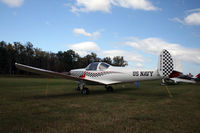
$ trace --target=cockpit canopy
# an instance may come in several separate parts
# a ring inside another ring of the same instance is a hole
[[[107,69],[110,65],[104,62],[92,62],[94,63],[90,63],[86,68],[86,70],[98,70],[102,71]]]

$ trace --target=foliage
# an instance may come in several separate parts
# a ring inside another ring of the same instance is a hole
[[[31,73],[21,71],[15,68],[15,62],[32,66],[50,70],[61,72],[69,71],[72,69],[78,68],[82,68],[86,67],[89,63],[94,62],[100,62],[98,61],[106,62],[112,65],[112,64],[116,66],[123,66],[127,65],[127,61],[125,61],[123,57],[119,56],[113,58],[113,62],[110,57],[106,57],[102,59],[98,57],[96,53],[91,52],[93,53],[87,55],[83,57],[80,57],[75,51],[71,50],[72,49],[62,52],[64,51],[59,51],[56,53],[48,52],[44,51],[39,48],[34,48],[32,43],[28,42],[24,45],[19,42],[14,42],[14,44],[8,43],[8,44],[2,40],[0,43],[0,74],[29,74]]]
[[[113,65],[118,66],[124,66],[128,65],[127,61],[124,60],[123,56],[117,56],[113,58]]]

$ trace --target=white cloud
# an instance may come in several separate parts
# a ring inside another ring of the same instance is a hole
[[[10,7],[19,7],[23,4],[24,0],[0,0],[2,2],[6,4]]]
[[[80,35],[78,34],[83,35],[89,37],[92,39],[96,39],[100,36],[100,32],[98,31],[91,33],[85,31],[85,29],[81,28],[75,28],[73,31],[75,34]]]
[[[142,40],[138,39],[135,38],[130,41],[125,42],[125,45],[132,46],[130,47],[136,48],[143,51],[157,55],[159,54],[162,49],[166,49],[170,51],[174,56],[180,60],[185,61],[189,61],[198,64],[200,64],[200,50],[196,49],[188,48],[181,46],[183,45],[172,43],[170,43],[158,38],[147,38]]]
[[[86,12],[95,11],[110,12],[111,4],[113,0],[77,0],[76,3],[77,1],[76,5],[77,9],[76,10],[80,12]]]
[[[189,25],[199,25],[200,27],[200,12],[196,12],[198,13],[193,13],[184,18],[185,23]]]
[[[145,60],[143,56],[139,54],[136,53],[138,52],[131,52],[120,50],[114,49],[116,50],[104,50],[106,51],[100,50],[100,49],[98,45],[94,42],[82,42],[80,43],[72,44],[68,46],[68,48],[73,50],[79,54],[80,56],[84,56],[91,53],[92,52],[94,52],[104,57],[109,57],[113,58],[115,56],[123,56],[126,61],[131,62],[144,62],[144,60]]]
[[[71,10],[72,12],[77,14],[79,12],[86,12],[99,11],[107,13],[111,12],[111,7],[113,6],[117,6],[125,8],[137,9],[149,11],[154,10],[158,10],[158,8],[153,5],[149,0],[76,0],[76,4],[71,6]],[[67,5],[68,7],[68,4]]]
[[[82,56],[84,56],[92,52],[96,52],[100,50],[99,46],[94,42],[80,42],[82,43],[78,43],[69,45],[69,49],[71,49],[75,51]]]
[[[132,62],[136,62],[134,61],[140,62],[144,62],[144,60],[143,56],[140,55],[134,52],[129,52],[121,50],[107,50],[102,52],[104,56],[113,58],[115,56],[122,56],[126,59],[125,60]]]
[[[72,31],[76,34],[82,34],[82,35],[90,37],[92,35],[84,30],[85,29],[80,28],[76,28]]]
[[[169,20],[183,24],[184,24],[184,21],[176,17],[175,18],[169,19]]]
[[[189,13],[187,16],[186,15],[182,21],[181,19],[176,17],[169,20],[173,20],[172,21],[187,25],[195,25],[200,26],[200,8],[195,9],[187,10],[186,13]]]
[[[115,1],[118,2],[120,6],[126,8],[139,9],[148,11],[152,10],[156,10],[159,8],[156,8],[156,7],[152,5],[152,3],[147,0],[119,0]]]
[[[137,63],[136,66],[138,68],[142,68],[144,66],[140,63]]]
[[[186,12],[200,12],[200,8],[196,8],[196,9],[187,10]]]
[[[143,56],[139,54],[138,54],[135,52],[129,52],[121,50],[116,50],[118,49],[112,50],[106,50],[104,51],[100,49],[98,45],[94,42],[82,42],[80,43],[72,44],[68,46],[68,48],[73,50],[79,54],[80,56],[84,56],[91,53],[92,52],[94,52],[103,57],[109,57],[113,58],[115,56],[123,56],[126,61],[131,62],[140,62],[140,65],[145,60]]]

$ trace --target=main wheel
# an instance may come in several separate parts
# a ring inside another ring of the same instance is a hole
[[[106,89],[108,92],[113,92],[113,88],[111,86],[107,86]]]
[[[87,94],[85,95],[89,94],[89,89],[85,87],[85,89],[84,87],[81,91],[81,94],[85,94],[83,95]]]
[[[80,91],[80,87],[78,87],[74,89],[77,91]]]

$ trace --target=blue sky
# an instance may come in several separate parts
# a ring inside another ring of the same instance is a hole
[[[124,56],[129,63],[129,66],[134,67],[154,68],[157,67],[158,53],[164,48],[169,49],[175,57],[182,61],[184,73],[192,72],[194,75],[200,72],[200,0],[113,0],[42,0],[0,0],[0,40],[11,42],[18,41],[24,43],[28,41],[32,42],[34,46],[46,51],[53,51],[51,52],[64,51],[70,49],[74,50],[83,56],[91,52],[97,53],[99,57],[112,56]]]

